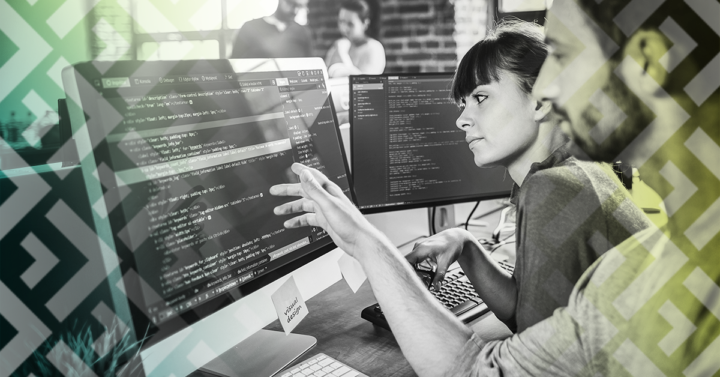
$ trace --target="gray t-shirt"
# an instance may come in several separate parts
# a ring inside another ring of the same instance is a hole
[[[604,253],[630,236],[649,227],[651,223],[644,213],[633,204],[626,189],[622,186],[609,165],[592,162],[580,161],[573,157],[564,148],[560,148],[544,161],[533,164],[521,187],[515,186],[511,200],[517,207],[517,256],[514,277],[518,290],[515,317],[506,323],[510,329],[519,332],[552,315],[554,310],[567,305],[573,287],[584,271]]]

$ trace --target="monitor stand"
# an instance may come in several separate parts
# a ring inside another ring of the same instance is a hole
[[[203,366],[198,370],[214,375],[226,377],[243,377],[247,376],[270,377],[289,365],[317,343],[317,339],[311,336],[298,334],[286,334],[281,332],[262,329]]]

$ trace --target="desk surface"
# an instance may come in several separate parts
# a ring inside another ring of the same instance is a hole
[[[362,286],[354,295],[345,281],[341,280],[306,302],[310,313],[295,329],[293,333],[311,335],[317,338],[317,345],[298,359],[297,364],[319,353],[324,353],[372,377],[397,376],[416,376],[403,355],[392,333],[359,317],[362,309],[377,302],[367,281]],[[485,340],[500,339],[510,336],[511,332],[492,313],[488,313],[468,325]],[[499,211],[491,211],[484,219],[489,225],[470,230],[479,237],[488,237],[495,227],[500,216]],[[270,330],[283,331],[278,320],[265,328]],[[512,255],[511,262],[514,262],[514,243],[504,248]]]
[[[366,281],[355,295],[343,279],[308,301],[309,315],[294,329],[293,333],[309,335],[317,338],[317,345],[299,358],[293,365],[298,364],[320,353],[324,353],[350,366],[371,377],[387,377],[416,376],[401,351],[391,332],[376,326],[359,317],[362,309],[377,302],[374,297],[370,286]],[[468,325],[485,340],[502,339],[513,334],[492,313],[488,313]],[[265,328],[270,330],[283,331],[278,320]]]
[[[294,329],[293,333],[310,335],[317,338],[317,345],[300,358],[298,363],[320,353],[324,353],[372,377],[381,376],[416,376],[404,357],[391,332],[376,326],[360,317],[361,310],[377,302],[367,281],[363,285],[355,295],[345,281],[341,280],[306,302],[310,314]],[[283,332],[278,320],[265,328]]]
[[[305,302],[310,312],[292,333],[314,336],[317,340],[317,345],[300,357],[293,365],[299,364],[320,353],[324,353],[350,366],[371,377],[383,377],[388,376],[399,377],[416,375],[403,355],[392,333],[365,320],[360,317],[361,310],[377,302],[367,280],[355,294],[345,281],[341,280]],[[492,313],[488,313],[468,325],[485,340],[506,338],[512,334]],[[496,205],[492,203],[483,204],[478,210],[487,225],[479,227],[470,227],[471,232],[478,237],[488,237],[497,224],[501,213],[493,210]],[[281,324],[277,320],[264,328],[270,330],[282,332]],[[510,261],[514,262],[514,243],[504,247],[511,256]],[[401,226],[402,221],[387,221],[393,226]],[[405,252],[412,250],[412,243],[400,249]],[[457,216],[466,217],[472,205]],[[192,376],[204,376],[204,374],[196,371]],[[394,232],[391,227],[383,232]],[[500,249],[494,254],[504,254]]]

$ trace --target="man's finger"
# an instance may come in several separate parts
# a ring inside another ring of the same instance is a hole
[[[306,195],[306,197],[312,200],[321,208],[332,205],[331,196],[323,187],[321,187],[318,181],[309,169],[306,169],[300,172],[301,186]]]
[[[307,199],[303,198],[287,203],[283,204],[274,208],[274,213],[277,215],[285,215],[304,212],[315,212],[313,202]]]
[[[284,222],[284,227],[288,229],[304,227],[313,226],[320,227],[320,225],[317,221],[317,217],[315,213],[307,213],[300,216],[291,219]]]
[[[276,196],[300,196],[305,197],[303,190],[300,184],[296,183],[294,184],[280,184],[270,187],[269,194]]]
[[[294,163],[291,167],[292,171],[299,175],[305,170],[309,170],[322,188],[333,196],[340,198],[345,196],[341,189],[325,175],[316,169],[309,167],[299,163]]]

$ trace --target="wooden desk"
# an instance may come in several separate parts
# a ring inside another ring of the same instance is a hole
[[[324,353],[372,377],[393,376],[416,376],[403,355],[391,332],[376,326],[360,317],[362,309],[377,302],[367,281],[363,285],[355,295],[345,281],[341,280],[306,302],[310,313],[292,332],[317,337],[317,345],[298,359],[296,364],[320,353]],[[278,320],[265,328],[270,330],[283,331]]]
[[[296,365],[320,353],[324,353],[372,377],[397,376],[416,376],[401,351],[391,332],[376,326],[360,317],[362,309],[377,302],[367,281],[362,286],[355,295],[345,281],[341,280],[306,302],[310,313],[293,332],[314,336],[318,341],[317,345],[300,358],[292,365]],[[490,312],[472,322],[468,325],[485,340],[503,339],[512,335],[509,329]],[[498,222],[500,215],[499,211],[492,211],[494,205],[490,202],[484,210],[490,210],[488,215],[482,218],[489,225],[470,230],[479,237],[489,237]],[[494,253],[512,263],[515,258],[515,244],[508,244]],[[265,328],[270,330],[283,331],[278,320]],[[400,249],[407,254],[412,248],[411,243]]]
[[[300,364],[304,361],[320,353],[324,353],[350,366],[371,377],[383,377],[387,376],[400,377],[416,375],[403,355],[392,333],[361,318],[360,313],[362,309],[377,302],[367,281],[355,295],[343,279],[306,302],[310,313],[292,332],[317,337],[317,345],[302,356],[293,365]],[[503,339],[512,335],[509,329],[491,313],[488,313],[468,325],[485,340]],[[279,321],[275,321],[265,329],[283,332]]]
[[[289,369],[320,353],[324,353],[372,377],[397,376],[416,376],[401,351],[391,332],[376,326],[360,317],[361,310],[377,302],[367,280],[355,295],[344,280],[341,280],[306,301],[310,314],[294,329],[293,333],[315,336],[317,344],[288,368]],[[470,323],[470,327],[484,339],[489,340],[509,337],[511,333],[491,312]],[[484,219],[488,225],[469,229],[478,236],[487,237],[495,227],[499,218],[499,211],[491,211]],[[276,320],[264,329],[283,332],[280,322]],[[480,208],[478,213],[482,214],[493,208],[492,203],[487,203],[487,208]],[[411,243],[400,250],[408,253],[412,248]],[[466,217],[471,207],[457,215]],[[403,224],[403,222],[387,220],[387,224]],[[514,244],[508,244],[507,249],[514,252]],[[191,376],[206,376],[201,372],[197,371]],[[380,229],[392,233],[394,229]]]

